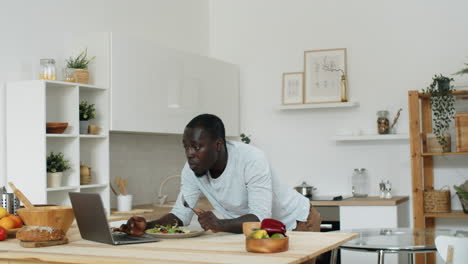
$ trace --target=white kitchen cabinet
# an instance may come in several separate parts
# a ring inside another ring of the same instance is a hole
[[[35,204],[47,204],[70,205],[68,194],[71,191],[100,193],[105,207],[109,211],[109,97],[108,90],[96,86],[54,81],[46,81],[36,80],[7,83],[6,88],[7,109],[6,122],[7,150],[7,180],[12,182]],[[64,153],[65,159],[69,160],[72,168],[65,172],[61,187],[53,188],[47,188],[46,156],[52,151]],[[96,119],[89,122],[101,127],[100,135],[79,135],[79,102],[84,100],[96,105]],[[68,122],[68,126],[63,134],[46,134],[46,122]],[[92,168],[92,184],[86,185],[80,185],[80,161]]]
[[[111,117],[110,130],[118,132],[168,133],[182,134],[186,124],[195,116],[201,113],[210,113],[218,115],[224,122],[227,136],[239,136],[239,70],[237,66],[207,57],[162,47],[148,40],[135,37],[125,33],[113,33],[111,38]]]
[[[408,201],[406,201],[397,205],[389,206],[340,206],[340,230],[354,229],[377,228],[386,228],[409,227],[409,206]],[[341,250],[341,263],[346,264],[358,263],[363,264],[373,264],[377,262],[377,253],[369,252],[361,252],[346,250]],[[385,263],[407,263],[408,257],[404,254],[399,255],[390,253],[385,255]]]

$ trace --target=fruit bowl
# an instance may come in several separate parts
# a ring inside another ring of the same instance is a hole
[[[47,122],[46,125],[46,133],[60,134],[63,133],[68,126],[68,123],[66,122]]]
[[[57,228],[62,230],[66,233],[71,225],[74,219],[74,214],[72,206],[46,206],[42,207],[35,207],[30,209],[24,208],[16,210],[18,214],[26,225],[35,226],[49,226]]]
[[[272,238],[256,239],[247,237],[246,240],[246,249],[248,252],[263,253],[270,253],[283,252],[288,250],[289,248],[289,239],[288,237],[278,238]]]

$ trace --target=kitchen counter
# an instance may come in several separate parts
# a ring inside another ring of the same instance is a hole
[[[10,239],[0,242],[0,263],[18,264],[33,263],[93,263],[112,264],[177,263],[181,264],[198,263],[237,263],[241,264],[248,263],[300,263],[335,248],[356,237],[358,234],[304,232],[287,232],[290,240],[289,251],[271,254],[248,253],[245,249],[245,238],[243,234],[216,233],[209,232],[199,237],[184,239],[168,239],[153,243],[114,246],[81,239],[77,229],[72,227],[67,234],[71,243],[64,245],[40,248],[24,248],[20,246],[17,239]]]
[[[409,200],[409,196],[396,196],[390,199],[382,199],[376,196],[376,197],[357,198],[353,197],[349,198],[339,201],[311,201],[312,206],[395,206],[400,204]]]

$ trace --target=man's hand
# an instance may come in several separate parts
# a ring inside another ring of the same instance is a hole
[[[127,224],[123,224],[120,228],[116,229],[113,230],[115,231],[119,231],[124,232],[131,235],[140,236],[144,235],[147,225],[145,218],[138,216],[132,216],[127,222]]]
[[[197,208],[193,209],[197,212],[198,216],[198,220],[201,226],[204,230],[211,230],[214,232],[218,232],[222,231],[221,224],[221,220],[216,217],[212,211],[206,211],[206,212]]]

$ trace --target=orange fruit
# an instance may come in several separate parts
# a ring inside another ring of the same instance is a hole
[[[13,228],[21,228],[23,226],[23,222],[21,218],[18,216],[11,214],[10,213],[7,217],[11,218],[15,223],[15,227]]]
[[[11,229],[13,229],[15,226],[15,221],[8,217],[4,217],[0,219],[0,226],[6,229],[6,230]]]

